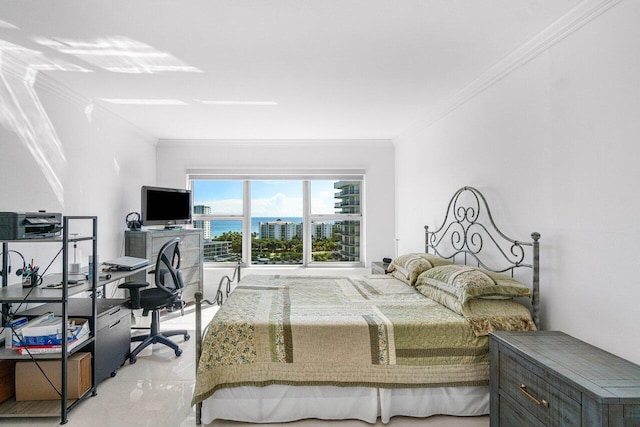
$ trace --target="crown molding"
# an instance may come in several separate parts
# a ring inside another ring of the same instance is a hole
[[[399,136],[424,129],[437,122],[484,91],[559,42],[622,1],[623,0],[585,0],[547,27],[542,31],[494,65],[456,93],[438,104],[434,109],[427,113],[426,117],[416,122],[403,132]]]
[[[343,148],[347,146],[362,148],[378,148],[393,147],[393,141],[390,139],[373,139],[369,140],[363,139],[285,139],[281,140],[273,139],[260,139],[232,140],[228,139],[220,140],[184,139],[159,139],[157,147],[205,147],[228,148],[302,148],[306,149],[311,148]]]
[[[316,179],[336,179],[347,180],[366,175],[366,168],[299,168],[265,167],[248,168],[226,167],[188,167],[185,172],[192,179],[205,179],[212,176],[219,178],[238,179],[257,179],[261,177],[267,177],[271,179],[307,179],[312,177]]]

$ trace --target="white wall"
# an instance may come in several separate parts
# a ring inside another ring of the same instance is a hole
[[[98,215],[98,255],[102,260],[124,254],[125,215],[132,210],[140,210],[140,185],[156,182],[155,138],[141,132],[128,123],[62,88],[44,76],[38,75],[32,91],[30,85],[20,77],[3,68],[3,76],[10,84],[2,88],[4,96],[0,100],[1,105],[0,138],[1,143],[0,170],[3,186],[0,202],[0,211],[38,211],[60,212],[64,215]],[[19,243],[10,245],[43,268],[60,247],[53,248],[32,243]],[[90,246],[81,246],[82,262],[86,265]],[[50,271],[59,270],[62,264],[57,263]],[[52,173],[46,175],[47,162]],[[60,188],[51,182],[60,180]],[[45,155],[41,157],[37,153],[44,150]],[[11,274],[12,282],[18,279]],[[13,264],[18,259],[12,256]],[[29,146],[38,148],[32,151]]]
[[[462,185],[471,185],[481,190],[495,209],[496,221],[510,235],[526,240],[532,231],[541,232],[541,292],[543,329],[561,330],[640,364],[640,309],[640,284],[637,279],[640,199],[637,184],[640,179],[638,170],[640,123],[640,48],[640,2],[626,1],[619,4],[516,70],[435,123],[406,132],[396,142],[396,220],[401,252],[423,249],[422,224],[435,224],[441,220],[450,195]],[[417,197],[415,189],[424,188]]]
[[[190,168],[218,168],[227,170],[231,168],[248,169],[267,169],[279,172],[294,169],[365,169],[366,225],[366,263],[394,255],[394,242],[394,148],[390,141],[285,141],[281,142],[265,141],[161,141],[157,145],[157,154],[158,186],[186,186],[186,170]],[[205,271],[205,284],[208,288],[213,283],[217,284],[219,274]],[[251,273],[263,273],[256,268]],[[270,274],[278,274],[273,270],[269,270]],[[341,269],[334,270],[339,274]]]

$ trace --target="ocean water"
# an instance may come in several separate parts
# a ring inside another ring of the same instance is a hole
[[[211,236],[216,237],[221,235],[225,232],[242,232],[242,221],[238,220],[228,221],[225,220],[221,221],[211,221]],[[296,223],[302,223],[302,217],[255,217],[251,219],[251,232],[259,233],[259,223],[264,222],[275,221],[279,219],[283,221],[288,221]]]

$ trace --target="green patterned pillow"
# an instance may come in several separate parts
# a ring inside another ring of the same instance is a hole
[[[503,298],[526,297],[531,295],[531,290],[509,276],[477,268],[452,264],[430,269],[421,274],[416,281],[416,288],[424,295],[458,313],[463,315],[463,307],[471,300],[479,298]]]
[[[408,253],[400,256],[393,260],[387,269],[387,273],[389,273],[394,277],[407,283],[413,286],[420,274],[434,267],[452,264],[451,262],[432,254],[424,253]]]
[[[528,308],[521,304],[510,300],[497,300],[473,299],[468,302],[463,309],[462,315],[467,319],[471,328],[476,336],[485,336],[492,331],[533,331],[537,330]]]

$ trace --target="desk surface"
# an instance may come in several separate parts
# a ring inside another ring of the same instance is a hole
[[[31,302],[59,302],[62,298],[62,289],[56,288],[46,288],[47,283],[55,283],[60,281],[60,274],[56,273],[51,275],[44,276],[43,282],[40,286],[33,288],[23,288],[20,283],[0,288],[0,301],[7,303],[16,302],[21,302],[28,300]],[[118,271],[108,272],[112,276],[108,279],[99,280],[96,287],[103,287],[108,284],[125,278],[132,275],[153,268],[152,264],[130,271]],[[90,282],[85,280],[83,284],[68,287],[68,296],[91,290],[92,286]],[[75,274],[68,276],[71,280]],[[84,272],[80,274],[84,277]]]
[[[89,298],[70,298],[68,306],[68,316],[86,317],[92,315],[92,300]],[[97,298],[96,301],[96,308],[98,317],[112,309],[128,302],[128,300],[126,299]],[[61,315],[61,304],[44,304],[37,307],[18,313],[18,315],[31,316],[37,316],[48,312],[52,312],[57,316]]]

